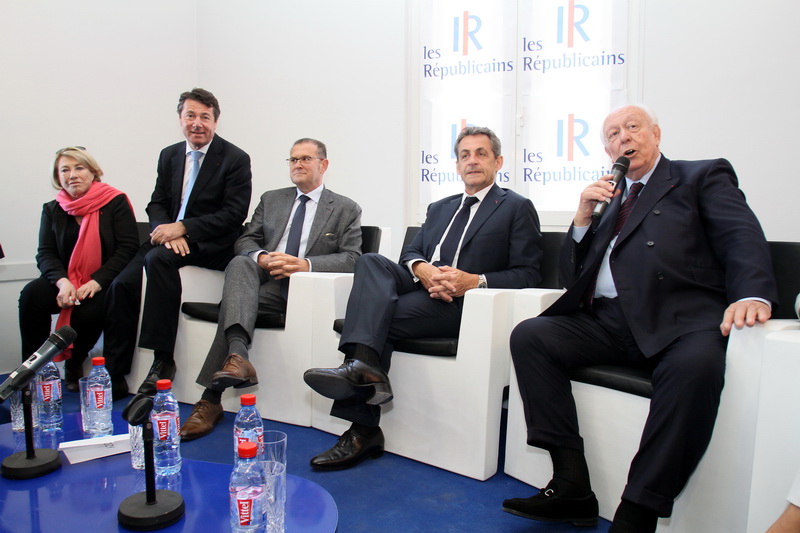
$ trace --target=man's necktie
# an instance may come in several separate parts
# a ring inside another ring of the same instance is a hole
[[[186,209],[189,199],[191,193],[196,180],[199,173],[200,165],[199,161],[203,153],[199,151],[192,151],[189,153],[192,158],[188,181],[181,206],[180,210],[176,219],[177,222],[184,218]]]
[[[302,231],[306,212],[306,203],[310,198],[304,194],[298,197],[299,204],[294,214],[288,236],[285,253],[298,258]],[[281,292],[284,299],[287,299],[288,293],[289,278],[283,278],[281,281]]]
[[[451,266],[469,218],[471,206],[479,201],[477,197],[467,196],[464,200],[462,206],[454,218],[447,234],[440,248],[440,257],[438,261],[433,264],[436,266],[446,265]]]
[[[621,206],[616,219],[612,237],[617,235],[621,230],[628,218],[632,210],[640,192],[644,185],[638,181],[631,185],[631,187],[627,197]]]
[[[632,210],[640,192],[644,185],[638,181],[632,184],[627,197],[620,207],[617,216],[611,238],[616,237],[627,220]],[[591,305],[594,299],[594,294],[597,282],[598,271],[594,273],[594,278],[586,294],[584,295],[583,300],[586,304]]]

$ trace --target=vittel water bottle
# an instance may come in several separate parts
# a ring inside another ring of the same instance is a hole
[[[256,443],[247,441],[237,445],[238,457],[231,475],[229,487],[230,501],[230,518],[231,528],[234,533],[257,532],[263,532],[265,527],[265,478],[257,457],[258,447]]]
[[[256,443],[258,447],[256,457],[257,461],[264,461],[264,456],[263,421],[256,407],[256,396],[253,394],[245,394],[240,397],[241,407],[235,419],[233,432],[234,436],[234,460],[238,455],[238,445],[244,442],[252,442]]]
[[[154,439],[154,461],[157,475],[168,475],[178,473],[181,467],[179,406],[172,392],[171,380],[163,379],[156,382],[156,392],[151,413],[151,420],[153,425]]]
[[[50,361],[41,368],[37,375],[36,380],[39,408],[39,425],[44,430],[52,431],[61,429],[63,425],[62,404],[62,391],[60,374],[58,368],[54,362]]]
[[[92,357],[92,368],[88,377],[87,391],[88,397],[88,423],[85,429],[90,436],[95,437],[113,435],[112,417],[112,402],[111,379],[104,365],[105,357]]]

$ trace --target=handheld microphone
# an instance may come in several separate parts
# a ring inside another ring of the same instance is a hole
[[[618,184],[626,174],[630,164],[630,160],[624,156],[620,156],[612,166],[611,174],[613,175],[612,181],[615,186],[615,191]],[[605,210],[610,203],[610,199],[605,201],[601,201],[597,203],[591,217],[598,221],[602,216]]]
[[[15,391],[22,390],[34,376],[36,372],[53,358],[65,350],[73,343],[77,336],[75,330],[69,326],[63,326],[51,335],[48,340],[15,370],[14,370],[0,387],[0,402],[4,401]]]

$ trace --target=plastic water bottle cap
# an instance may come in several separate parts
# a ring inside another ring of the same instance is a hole
[[[161,379],[156,382],[156,387],[158,391],[167,390],[171,389],[172,385],[172,384],[171,380],[167,379]]]
[[[256,456],[258,446],[257,443],[249,441],[239,443],[238,448],[239,458],[252,458]]]
[[[253,394],[244,394],[240,397],[240,401],[242,406],[246,406],[255,405],[256,401],[256,396]]]
[[[97,356],[99,357],[93,357],[92,360],[92,365],[95,366],[100,366],[105,364],[105,358],[101,356]]]

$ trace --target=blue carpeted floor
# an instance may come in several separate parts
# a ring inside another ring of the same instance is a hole
[[[557,533],[578,532],[585,533],[606,532],[610,524],[602,519],[596,528],[578,528],[570,525],[538,523],[503,512],[500,507],[504,498],[531,496],[536,490],[502,473],[502,466],[496,475],[484,482],[474,480],[392,454],[385,454],[380,459],[369,460],[352,469],[336,472],[316,472],[308,465],[311,457],[331,447],[336,441],[336,436],[314,429],[265,420],[265,428],[287,432],[289,445],[288,473],[317,482],[333,496],[339,511],[339,533],[454,533],[485,532],[531,533],[550,532]],[[233,464],[233,448],[232,429],[234,413],[225,413],[224,419],[208,437],[182,443],[182,456],[193,459],[228,464]],[[65,393],[64,410],[68,412],[78,411],[77,394]],[[4,404],[0,408],[0,424],[8,421],[8,408]],[[182,421],[189,415],[192,406],[181,404]],[[128,401],[115,402],[115,410],[121,410]]]

